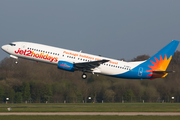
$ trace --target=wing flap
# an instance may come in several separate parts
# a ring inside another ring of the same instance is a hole
[[[84,62],[80,63],[76,63],[74,64],[76,69],[81,70],[83,69],[90,70],[99,66],[101,65],[99,64],[102,64],[109,61],[110,60],[98,60],[98,61]]]

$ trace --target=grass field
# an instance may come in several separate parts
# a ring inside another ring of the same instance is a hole
[[[61,103],[62,104],[56,103],[40,104],[34,103],[30,103],[32,104],[0,104],[0,112],[8,112],[7,108],[10,107],[12,108],[11,112],[180,112],[180,104],[178,103],[93,103],[83,103],[78,104],[74,103],[65,103],[67,104]]]
[[[171,120],[171,119],[175,120],[179,120],[180,118],[180,116],[0,116],[0,120]]]

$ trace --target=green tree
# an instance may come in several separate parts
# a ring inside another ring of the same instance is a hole
[[[16,94],[15,92],[14,102],[19,103],[23,102],[22,101],[22,93],[21,92],[17,92]]]
[[[30,86],[28,82],[23,82],[22,87],[22,96],[24,101],[28,101],[31,96],[30,91]]]
[[[135,98],[133,91],[130,89],[128,89],[123,95],[123,99],[126,101],[131,102],[129,101],[133,100],[134,96]]]
[[[2,101],[4,96],[4,87],[2,86],[0,86],[0,101]]]
[[[52,93],[51,86],[47,84],[44,84],[43,87],[43,89],[41,93],[41,101],[44,102],[49,101],[49,100],[52,95]]]
[[[39,82],[35,81],[31,81],[30,83],[31,93],[31,97],[33,101],[38,102],[45,102],[49,100],[52,95],[51,85],[41,82],[37,81]]]
[[[108,88],[105,92],[104,99],[108,102],[114,102],[114,100],[115,92],[113,90],[109,89]]]

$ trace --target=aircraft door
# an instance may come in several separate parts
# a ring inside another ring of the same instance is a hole
[[[144,68],[140,67],[138,72],[138,76],[140,76],[141,77],[143,73],[143,69]]]
[[[26,44],[22,44],[22,49],[25,50],[26,48]]]

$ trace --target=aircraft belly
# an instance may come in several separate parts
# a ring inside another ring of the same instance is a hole
[[[126,70],[121,70],[117,69],[119,70],[115,69],[102,69],[101,72],[102,74],[113,75],[122,74],[126,72],[127,72],[127,70],[125,71]]]

